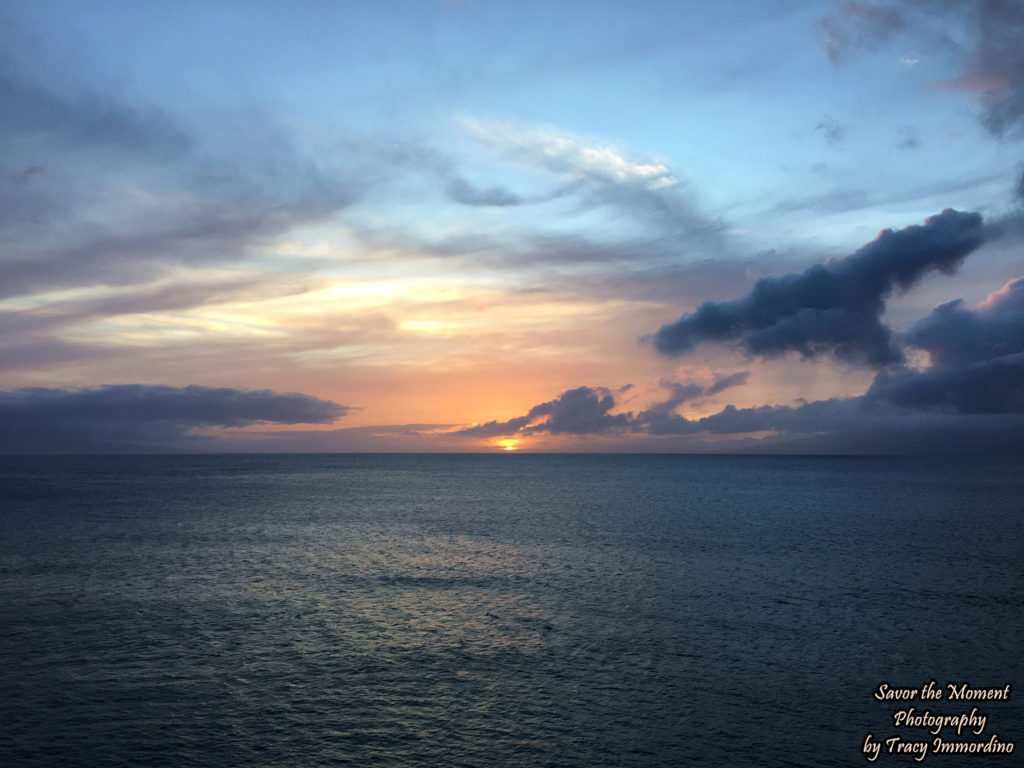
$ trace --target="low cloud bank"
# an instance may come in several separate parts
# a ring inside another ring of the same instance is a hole
[[[706,388],[694,383],[662,382],[670,396],[638,413],[616,412],[615,393],[604,387],[580,387],[532,409],[527,415],[504,422],[493,422],[452,433],[467,436],[526,436],[540,432],[581,434],[638,433],[667,440],[700,435],[737,436],[736,446],[742,450],[771,449],[816,452],[895,453],[1024,453],[1024,279],[1019,277],[972,308],[960,300],[941,305],[897,339],[906,347],[927,351],[932,365],[921,370],[895,365],[879,370],[867,392],[861,396],[800,403],[742,408],[729,405],[715,413],[693,420],[676,412],[685,403],[747,382],[748,370],[721,377]],[[557,422],[549,423],[557,409],[577,406],[573,430],[552,428]],[[707,444],[681,442],[661,447],[706,448]]]
[[[0,392],[0,453],[50,453],[179,447],[197,439],[189,433],[203,427],[240,427],[263,423],[288,424],[330,424],[347,414],[351,407],[303,394],[191,386],[176,388],[168,386],[118,385],[78,390],[32,388]]]
[[[451,433],[465,436],[486,437],[517,434],[530,435],[539,433],[584,435],[589,434],[605,434],[629,429],[630,416],[625,414],[612,415],[608,413],[615,405],[614,395],[608,388],[583,386],[563,393],[553,400],[534,406],[526,415],[503,422],[493,421]]]
[[[615,396],[632,388],[628,385],[615,392],[605,387],[592,387],[584,386],[565,391],[553,400],[535,406],[525,415],[502,422],[493,421],[448,433],[454,435],[476,437],[510,436],[515,435],[528,436],[543,433],[555,435],[597,435],[644,431],[653,425],[675,416],[674,410],[686,401],[715,394],[728,388],[745,384],[750,375],[750,371],[741,371],[716,378],[707,388],[692,382],[682,383],[664,380],[660,383],[672,393],[667,400],[655,404],[639,414],[610,412],[616,405]]]

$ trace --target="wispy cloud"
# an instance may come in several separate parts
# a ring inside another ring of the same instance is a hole
[[[982,124],[995,135],[1003,137],[1024,135],[1024,47],[1021,42],[1024,31],[1024,6],[1018,2],[998,0],[966,3],[955,0],[898,0],[885,4],[846,1],[817,21],[816,31],[832,64],[842,64],[859,51],[876,49],[896,34],[903,33],[914,39],[919,50],[931,50],[948,55],[952,50],[958,57],[963,74],[933,83],[937,89],[963,92],[973,95],[982,107]],[[965,41],[955,43],[946,35],[937,37],[929,31],[936,14],[942,15],[964,33],[957,36]],[[920,56],[904,57],[904,63],[917,64]]]
[[[247,143],[260,141],[251,134],[231,148],[215,150],[171,114],[98,91],[69,88],[59,94],[6,66],[0,74],[0,136],[8,150],[0,170],[0,234],[3,239],[1,298],[69,287],[143,284],[164,274],[169,266],[224,263],[249,257],[257,246],[298,227],[323,220],[351,205],[359,196],[362,183],[336,175],[304,157],[286,139],[268,142],[271,152],[260,151],[257,161],[246,157]],[[252,134],[274,130],[266,125]]]
[[[970,31],[973,37],[973,47],[967,52],[966,71],[959,77],[937,83],[937,87],[976,94],[983,107],[983,125],[997,136],[1024,136],[1024,46],[1021,42],[1024,37],[1024,5],[1017,2],[990,2],[963,4],[939,3],[956,12],[966,11]]]
[[[877,47],[894,33],[902,29],[906,23],[902,14],[892,7],[851,0],[847,0],[816,22],[815,29],[830,60],[835,64],[843,63],[855,49]]]
[[[165,156],[179,155],[191,147],[193,139],[165,113],[153,108],[135,108],[104,94],[88,92],[72,98],[60,95],[28,79],[15,75],[8,63],[6,72],[0,70],[0,134],[9,141],[22,136],[43,136],[69,147],[113,150],[119,153],[136,153]]]
[[[20,309],[0,309],[0,333],[28,333],[119,316],[190,308],[227,302],[266,299],[301,294],[313,290],[318,281],[313,278],[302,278],[261,275],[246,277],[149,285],[82,299],[67,299],[45,303],[36,301],[32,307]]]
[[[687,187],[665,161],[654,158],[639,158],[614,145],[552,128],[492,120],[464,119],[461,124],[469,136],[498,155],[524,168],[553,174],[564,184],[571,185],[560,191],[558,196],[571,193],[583,209],[613,208],[622,211],[648,227],[655,225],[659,234],[686,235],[692,249],[718,247],[723,225],[704,213],[688,193]]]
[[[679,184],[678,180],[663,161],[631,159],[624,151],[613,145],[588,140],[567,132],[544,127],[526,126],[500,121],[486,121],[466,118],[462,123],[465,131],[476,140],[506,156],[522,163],[581,180],[602,183],[636,184],[648,189],[659,189]]]
[[[843,142],[846,137],[848,127],[830,115],[824,115],[815,127],[815,131],[821,135],[829,145],[837,146]]]

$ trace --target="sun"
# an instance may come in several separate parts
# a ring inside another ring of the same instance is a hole
[[[517,450],[519,446],[520,440],[515,438],[509,438],[496,441],[496,445],[509,452]]]

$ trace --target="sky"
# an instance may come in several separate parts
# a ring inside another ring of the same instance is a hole
[[[844,453],[1020,453],[1024,445],[1024,5],[1016,0],[626,2],[427,0],[392,2],[0,1],[0,453],[195,451],[540,451]]]

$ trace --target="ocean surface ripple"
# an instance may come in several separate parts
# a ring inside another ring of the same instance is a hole
[[[930,459],[547,455],[341,455],[5,458],[0,471],[0,766],[587,766],[859,766],[864,734],[892,735],[892,707],[870,697],[881,681],[916,688],[928,680],[1023,685],[1020,637],[1024,637],[1023,462],[1019,459]],[[1020,698],[982,705],[1001,740],[1024,740]],[[1013,756],[928,757],[944,766],[1009,765],[1020,758]],[[914,764],[906,757],[882,755],[878,763]]]

